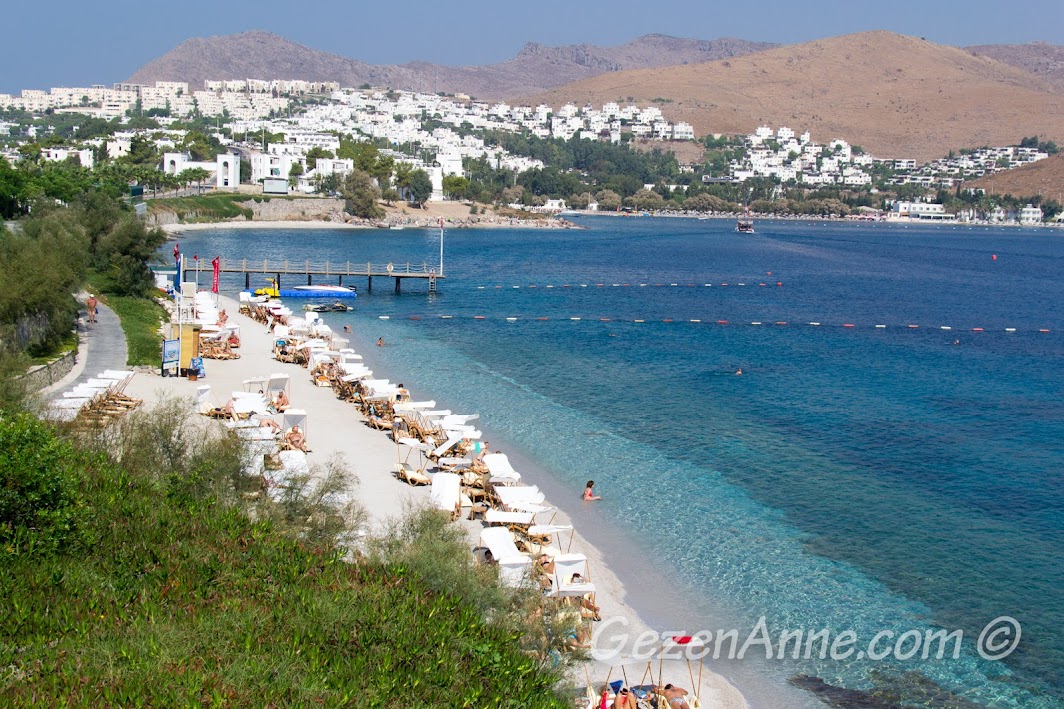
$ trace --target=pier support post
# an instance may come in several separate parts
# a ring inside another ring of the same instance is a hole
[[[250,290],[250,274],[249,272],[245,272],[245,290],[251,291]]]
[[[307,275],[307,286],[312,285],[312,276],[309,272]]]
[[[395,287],[394,289],[396,294],[400,294],[401,293],[401,289],[400,284],[401,284],[401,280],[399,277],[395,277]]]
[[[367,292],[370,293],[372,292],[372,275],[369,275],[368,277]]]
[[[281,283],[281,274],[277,272],[276,277],[275,286],[279,294],[280,291]]]

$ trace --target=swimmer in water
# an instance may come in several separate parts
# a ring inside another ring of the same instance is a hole
[[[736,376],[740,376],[743,374],[743,370],[740,368],[738,368],[735,373]]]

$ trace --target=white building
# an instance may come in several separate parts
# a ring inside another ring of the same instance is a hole
[[[934,220],[952,220],[954,215],[946,213],[942,204],[936,203],[897,201],[892,207],[892,216],[899,218],[921,219]]]
[[[61,148],[53,147],[42,150],[42,158],[49,161],[62,162],[72,158],[76,158],[81,166],[90,169],[94,168],[94,158],[92,150],[85,149]]]
[[[162,171],[167,174],[176,175],[186,170],[198,168],[206,170],[211,176],[217,189],[229,189],[237,187],[240,182],[240,156],[232,153],[224,153],[217,155],[213,161],[193,161],[187,153],[168,152],[163,155]]]
[[[1041,224],[1043,220],[1043,211],[1038,207],[1034,207],[1030,203],[1020,210],[1019,217],[1019,224],[1026,226],[1032,226]]]
[[[305,174],[306,170],[305,156],[270,152],[268,153],[256,153],[251,156],[251,182],[256,183],[268,178],[286,179],[292,174],[292,169],[295,164],[300,164]]]

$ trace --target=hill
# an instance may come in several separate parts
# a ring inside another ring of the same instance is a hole
[[[358,86],[364,83],[389,88],[463,93],[487,99],[531,94],[607,72],[696,63],[737,56],[777,46],[729,38],[708,41],[649,34],[612,48],[586,44],[549,47],[529,42],[511,60],[491,65],[458,67],[419,62],[396,65],[375,65],[335,54],[319,51],[268,32],[253,31],[236,34],[190,39],[136,71],[127,81],[152,85],[156,80],[187,81],[193,90],[202,89],[204,79],[276,78],[337,81],[346,86]]]
[[[983,45],[966,47],[966,50],[974,54],[989,57],[1024,70],[1037,76],[1052,84],[1059,90],[1064,91],[1064,47],[1043,42],[1033,42],[1020,45]]]
[[[1016,197],[1028,197],[1039,195],[1064,203],[1064,153],[1059,153],[1049,158],[1017,169],[995,174],[965,183],[963,187],[981,188],[992,194],[1010,194]]]
[[[670,120],[687,120],[699,132],[748,133],[761,124],[811,130],[816,141],[844,138],[877,156],[929,159],[966,146],[1015,144],[1022,136],[1034,134],[1057,139],[1064,136],[1064,96],[1043,80],[1017,68],[966,51],[880,30],[826,39],[703,64],[608,73],[524,99],[555,104],[636,100],[641,103],[658,102]]]

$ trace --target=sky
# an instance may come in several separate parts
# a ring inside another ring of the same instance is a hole
[[[180,3],[157,3],[108,0],[46,0],[42,2],[10,2],[0,9],[0,92],[16,93],[22,89],[109,84],[126,79],[143,65],[188,39],[257,29],[270,31],[314,48],[382,65],[418,60],[457,65],[494,63],[514,56],[525,43],[616,45],[650,32],[706,40],[726,37],[790,44],[855,32],[883,29],[951,45],[1008,44],[1042,41],[1064,45],[1064,2],[1053,0],[900,0],[873,3],[866,0],[757,0],[753,2],[698,0],[661,5],[647,0],[541,0],[532,3],[509,0],[406,0],[399,2],[356,0],[255,0],[184,0]]]

